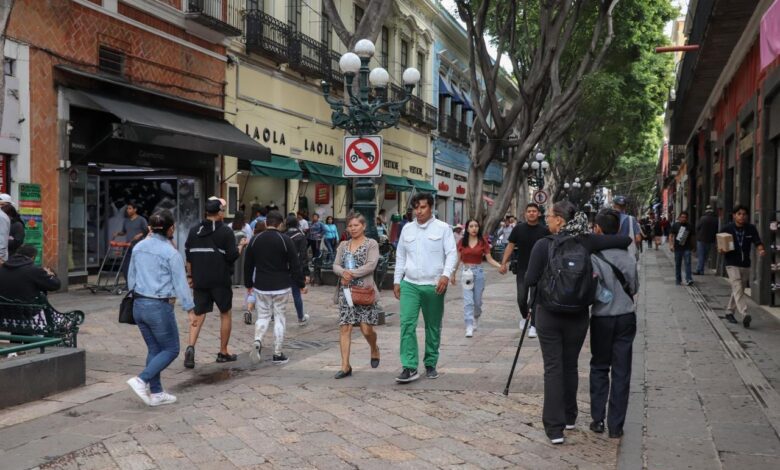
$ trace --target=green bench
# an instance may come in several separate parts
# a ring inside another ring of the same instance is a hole
[[[84,315],[83,311],[59,312],[50,304],[46,296],[42,294],[33,301],[21,301],[0,297],[0,331],[8,334],[0,334],[0,340],[11,341],[11,346],[0,349],[0,355],[6,355],[10,353],[44,347],[59,344],[68,347],[77,347],[77,337],[80,325],[84,322]]]

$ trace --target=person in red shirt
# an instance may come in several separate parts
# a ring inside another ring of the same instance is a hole
[[[482,232],[482,227],[476,219],[470,219],[466,224],[466,233],[458,244],[458,262],[452,276],[451,282],[454,286],[457,281],[458,266],[463,265],[463,269],[461,273],[461,281],[463,289],[464,307],[464,320],[466,328],[465,336],[469,338],[473,336],[473,332],[477,329],[482,307],[482,296],[485,286],[485,276],[482,266],[483,258],[487,259],[488,263],[497,268],[501,266],[491,255],[489,242]]]

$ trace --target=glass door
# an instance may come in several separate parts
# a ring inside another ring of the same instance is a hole
[[[68,257],[68,270],[70,275],[82,275],[87,274],[87,226],[86,222],[87,200],[87,173],[85,167],[72,167],[69,173],[69,182],[70,186],[69,197]]]

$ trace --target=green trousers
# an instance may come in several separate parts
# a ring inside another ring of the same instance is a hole
[[[425,366],[435,367],[438,363],[442,321],[444,306],[444,294],[436,294],[434,285],[417,285],[402,280],[400,287],[401,292],[400,301],[400,355],[401,363],[404,368],[417,369],[419,364],[418,345],[416,331],[420,310],[422,310],[425,327],[425,351],[424,362]]]

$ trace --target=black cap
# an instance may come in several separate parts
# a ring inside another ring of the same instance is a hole
[[[625,196],[616,196],[613,198],[613,202],[615,205],[624,206],[627,204],[627,200]]]
[[[221,202],[217,199],[213,199],[211,200],[207,200],[206,203],[206,213],[209,214],[215,214],[219,213],[222,208]]]

